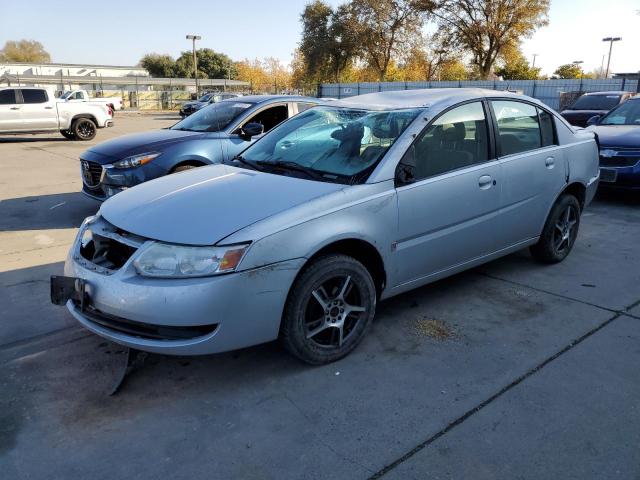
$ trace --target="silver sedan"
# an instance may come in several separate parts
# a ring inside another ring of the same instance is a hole
[[[221,352],[279,339],[290,352],[312,365],[330,362],[345,356],[361,342],[374,318],[376,302],[527,247],[538,262],[562,262],[575,244],[582,210],[590,203],[598,184],[598,152],[593,133],[574,129],[555,112],[533,98],[503,92],[472,89],[433,89],[369,94],[314,107],[278,126],[232,161],[161,178],[130,189],[105,202],[96,216],[85,220],[66,261],[65,276],[52,278],[52,300],[65,306],[83,326],[101,336],[132,348],[160,353],[186,355]]]

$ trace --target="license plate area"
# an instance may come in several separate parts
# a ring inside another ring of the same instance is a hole
[[[68,300],[73,300],[80,305],[81,310],[84,310],[85,305],[88,304],[88,296],[86,290],[86,281],[80,278],[63,276],[51,276],[50,281],[50,292],[51,302],[56,305],[65,305]]]
[[[608,183],[612,183],[616,182],[618,173],[617,170],[613,169],[601,168],[600,171],[600,181],[603,182]]]

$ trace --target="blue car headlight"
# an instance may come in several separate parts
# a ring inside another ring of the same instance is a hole
[[[234,271],[242,259],[249,245],[247,244],[219,247],[196,247],[167,244],[160,242],[155,242],[145,249],[133,263],[138,273],[142,276],[164,278],[182,278],[210,276]]]
[[[151,161],[161,155],[161,152],[148,152],[146,153],[140,154],[128,157],[113,163],[113,168],[131,168],[140,166],[150,162]]]

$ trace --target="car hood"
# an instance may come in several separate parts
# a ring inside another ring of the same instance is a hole
[[[104,158],[104,163],[139,153],[149,152],[169,144],[193,139],[207,135],[207,133],[165,129],[127,135],[103,142],[90,148],[87,152],[90,152]]]
[[[600,125],[589,128],[593,130],[598,136],[599,143],[601,147],[638,148],[640,148],[640,126],[630,125]]]
[[[193,245],[213,245],[231,234],[256,222],[310,200],[345,188],[345,185],[307,180],[237,168],[226,165],[211,165],[160,178],[124,191],[106,201],[100,209],[100,214],[108,221],[120,229],[148,238],[173,243]]]

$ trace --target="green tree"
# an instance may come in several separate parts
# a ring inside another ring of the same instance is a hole
[[[575,64],[564,64],[559,67],[555,70],[554,75],[556,78],[565,79],[576,79],[582,77],[582,70],[579,65]]]
[[[514,48],[506,51],[502,56],[502,66],[495,70],[495,74],[501,77],[505,80],[534,80],[540,78],[540,68],[532,67],[519,49],[520,48]]]
[[[410,49],[422,40],[421,29],[426,16],[436,6],[432,0],[352,0],[348,5],[350,14],[348,22],[348,28],[355,33],[355,37],[362,48],[362,55],[370,66],[377,72],[379,81],[384,80],[391,62],[394,57],[400,56],[402,52]]]
[[[47,63],[51,61],[50,54],[45,50],[43,45],[39,42],[34,40],[27,40],[23,39],[18,41],[7,41],[1,51],[0,49],[0,61],[7,62],[40,63]]]
[[[442,0],[434,12],[439,24],[441,34],[450,38],[471,54],[471,63],[481,78],[485,79],[490,76],[497,60],[506,49],[515,48],[523,38],[530,37],[536,29],[548,24],[549,0]]]
[[[153,53],[145,55],[140,61],[139,65],[147,70],[152,77],[170,78],[175,76],[176,62],[170,55],[164,54],[157,54]]]
[[[223,78],[236,79],[238,75],[237,67],[230,57],[224,54],[216,52],[211,49],[203,48],[196,51],[197,55],[198,73],[198,78],[216,78],[221,79]],[[193,57],[192,51],[183,51],[175,63],[175,76],[193,78]]]

